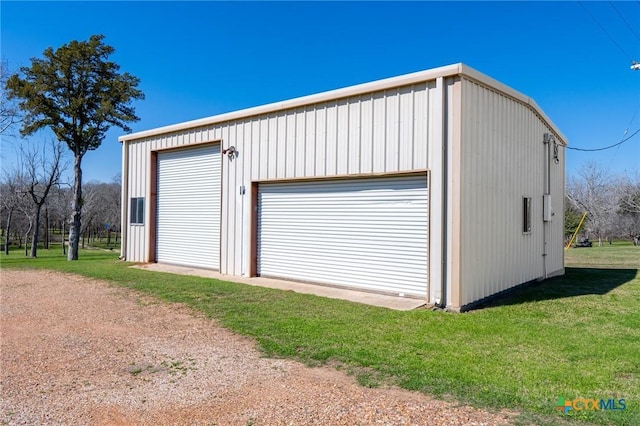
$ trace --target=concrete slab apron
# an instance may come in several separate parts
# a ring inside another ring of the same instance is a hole
[[[425,305],[425,301],[420,299],[408,298],[386,295],[313,284],[261,277],[241,277],[221,274],[215,271],[190,267],[157,263],[139,264],[131,267],[153,271],[185,275],[191,275],[250,285],[297,292],[298,293],[311,294],[324,297],[344,300],[392,309],[405,311],[412,310]]]

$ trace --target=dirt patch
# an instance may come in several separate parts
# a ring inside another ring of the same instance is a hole
[[[510,417],[504,413],[491,413],[432,399],[424,395],[395,388],[369,389],[357,385],[353,378],[331,368],[309,368],[293,361],[263,358],[252,341],[232,333],[187,308],[172,304],[157,303],[134,292],[82,277],[54,272],[2,270],[1,274],[0,313],[0,359],[1,363],[0,420],[1,424],[182,425],[368,425],[375,424],[484,425],[507,424]]]

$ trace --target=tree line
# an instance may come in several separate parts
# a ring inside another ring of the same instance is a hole
[[[566,186],[565,215],[565,234],[570,237],[575,231],[584,213],[586,217],[579,233],[579,237],[597,241],[600,246],[604,242],[610,242],[614,239],[623,239],[630,240],[636,245],[640,245],[640,171],[634,171],[630,173],[612,175],[594,161],[584,165],[577,174],[568,178]]]
[[[69,229],[69,218],[73,195],[73,188],[65,179],[65,171],[69,168],[60,143],[54,141],[36,148],[25,142],[21,148],[17,164],[12,168],[3,170],[0,180],[0,220],[3,251],[8,254],[11,245],[24,249],[25,256],[37,257],[38,247],[49,249],[51,243],[61,244],[62,250],[66,255]],[[120,232],[121,192],[121,185],[119,174],[108,183],[92,181],[84,184],[82,207],[83,219],[79,234],[79,243],[83,248],[87,242],[91,246],[97,240],[107,247],[113,247],[117,245]]]

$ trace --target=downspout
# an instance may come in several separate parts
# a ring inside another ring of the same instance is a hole
[[[547,280],[548,276],[547,266],[548,246],[548,217],[550,213],[549,209],[551,208],[550,204],[551,184],[551,142],[553,141],[553,137],[548,133],[543,134],[543,143],[545,146],[545,168],[543,204],[543,249],[542,258],[543,256],[543,279]]]
[[[445,309],[448,303],[447,286],[447,254],[448,250],[447,235],[447,213],[448,209],[447,178],[447,165],[448,159],[446,121],[446,89],[444,77],[437,77],[435,81],[436,85],[433,97],[433,111],[431,116],[433,120],[433,134],[431,135],[429,155],[429,167],[431,171],[431,176],[429,184],[431,188],[430,195],[432,199],[429,205],[433,208],[430,212],[429,269],[429,278],[430,296],[435,307]]]
[[[120,260],[126,260],[126,251],[128,236],[128,224],[127,220],[128,204],[128,176],[129,172],[128,167],[129,162],[128,159],[128,153],[127,140],[122,140],[122,170],[121,193],[121,241]]]
[[[439,78],[442,114],[442,129],[441,133],[442,141],[442,233],[442,255],[441,306],[446,309],[449,302],[449,295],[447,290],[449,277],[448,270],[448,266],[449,260],[448,256],[449,248],[448,239],[449,235],[448,231],[449,219],[449,184],[448,186],[449,173],[448,118],[448,108],[447,89],[444,78]]]

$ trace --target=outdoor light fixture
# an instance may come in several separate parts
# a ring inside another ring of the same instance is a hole
[[[233,146],[229,146],[228,148],[223,150],[222,152],[223,156],[225,154],[227,154],[228,158],[231,160],[236,156],[237,152],[236,148]]]

